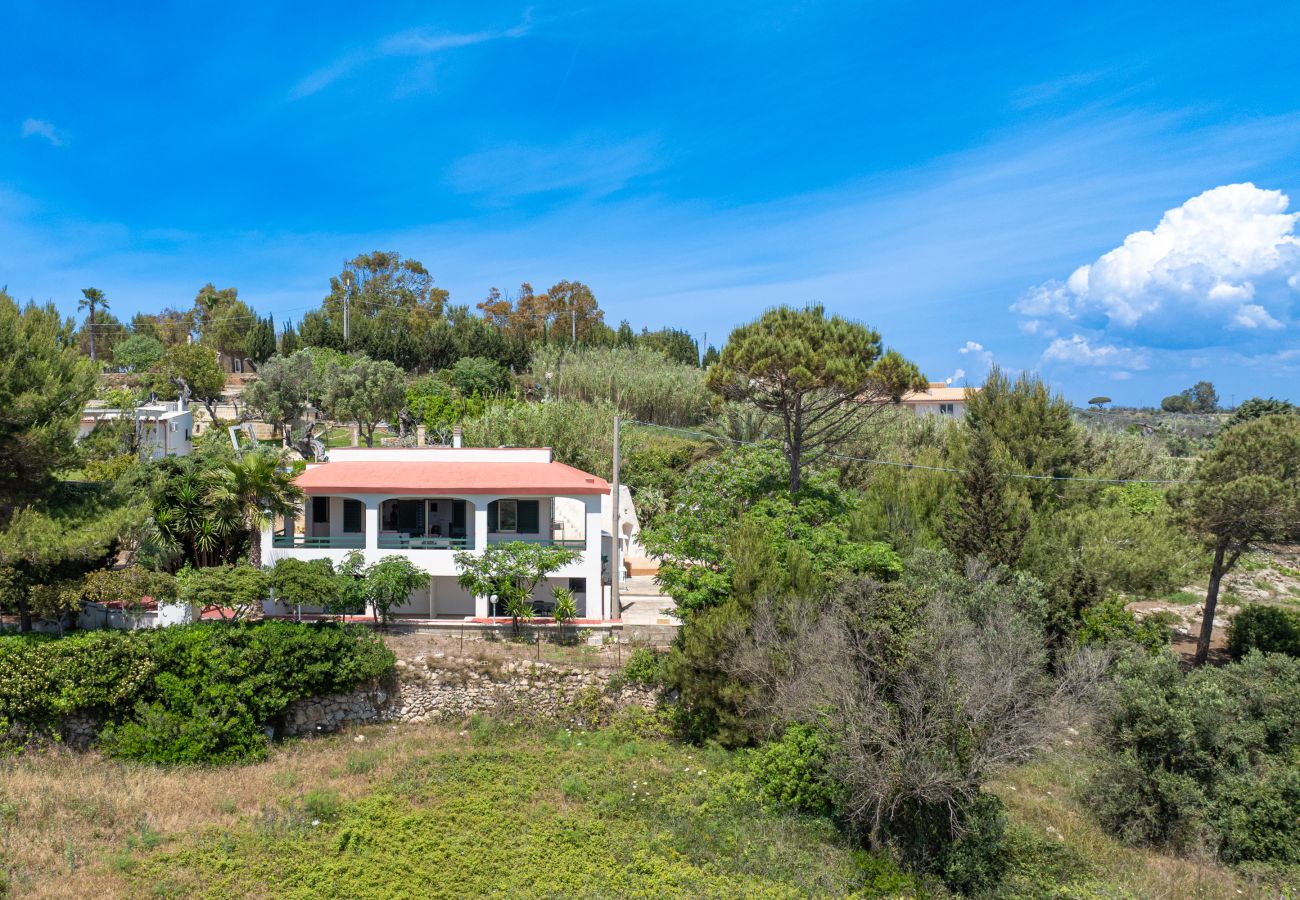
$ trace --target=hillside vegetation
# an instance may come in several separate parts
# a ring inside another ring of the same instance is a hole
[[[514,896],[661,897],[948,896],[941,886],[902,875],[891,864],[854,849],[827,817],[788,814],[762,798],[746,753],[685,746],[664,740],[645,718],[596,732],[520,729],[480,718],[463,726],[380,726],[281,747],[262,763],[227,769],[160,769],[59,752],[4,763],[0,792],[0,848],[6,889],[12,897],[135,896],[412,898],[499,894]],[[1123,847],[1084,812],[1077,798],[1090,769],[1071,747],[1063,744],[1060,753],[1011,772],[994,786],[1011,811],[1011,875],[996,897],[1274,897],[1266,882],[1254,883],[1213,865]]]

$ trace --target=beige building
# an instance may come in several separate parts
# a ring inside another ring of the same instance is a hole
[[[975,393],[979,388],[954,387],[944,383],[931,383],[925,391],[914,391],[904,394],[900,399],[900,403],[918,415],[943,415],[960,418],[964,415],[968,392]]]

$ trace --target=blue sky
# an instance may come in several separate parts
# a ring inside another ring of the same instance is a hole
[[[1041,371],[1070,398],[1148,402],[1208,377],[1227,399],[1264,393],[1300,400],[1299,95],[1291,51],[1300,35],[1300,7],[1288,4],[1023,3],[687,4],[222,4],[78,5],[48,2],[6,4],[7,45],[0,69],[0,283],[19,299],[53,300],[70,313],[83,286],[103,288],[118,315],[190,302],[203,282],[235,287],[257,310],[296,319],[319,302],[345,257],[388,248],[422,260],[457,302],[476,304],[490,288],[577,278],[591,284],[612,322],[683,327],[718,344],[732,327],[773,304],[814,302],[872,325],[935,379],[980,380],[990,361]]]

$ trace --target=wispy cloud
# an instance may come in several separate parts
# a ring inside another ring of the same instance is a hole
[[[57,128],[53,123],[47,120],[35,118],[26,118],[21,125],[21,134],[23,138],[36,137],[43,138],[56,148],[64,145],[66,138],[63,132]]]
[[[655,139],[646,137],[624,140],[613,140],[590,134],[584,134],[558,144],[547,146],[512,144],[497,146],[462,158],[452,165],[449,175],[453,187],[460,192],[483,194],[497,201],[553,192],[571,192],[590,198],[599,198],[620,190],[631,181],[662,168],[663,160]]]
[[[434,32],[426,30],[411,30],[389,36],[368,47],[347,54],[303,78],[289,92],[289,100],[298,100],[320,92],[367,64],[386,58],[405,57],[427,57],[451,50],[463,48],[500,40],[520,38],[528,34],[531,27],[531,11],[528,11],[517,25],[501,30],[483,30],[472,32]]]

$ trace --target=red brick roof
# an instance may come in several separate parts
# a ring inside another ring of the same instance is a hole
[[[556,495],[604,494],[611,489],[606,481],[565,464],[549,462],[355,461],[337,461],[309,467],[297,477],[296,482],[306,493],[313,495],[336,493],[389,493],[428,494],[442,492],[457,494]]]

